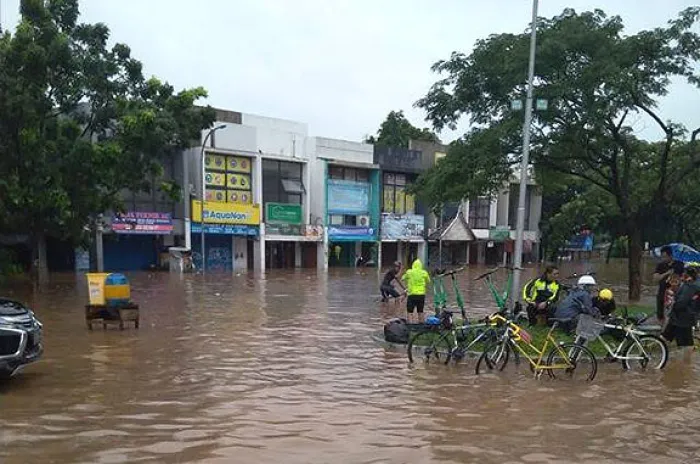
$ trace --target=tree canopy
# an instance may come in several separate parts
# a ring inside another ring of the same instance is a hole
[[[696,69],[700,51],[700,36],[692,30],[700,15],[700,8],[688,8],[665,26],[626,36],[620,16],[609,17],[601,11],[578,13],[570,9],[551,19],[538,18],[534,97],[548,99],[548,109],[533,112],[531,152],[535,171],[580,180],[590,194],[575,201],[591,198],[606,205],[605,217],[614,218],[615,226],[629,238],[630,299],[639,299],[641,284],[640,264],[643,240],[649,236],[656,217],[674,210],[682,197],[683,186],[700,168],[696,139],[700,130],[692,127],[690,132],[679,122],[664,121],[657,108],[658,99],[668,94],[671,79],[680,77],[696,87],[700,82]],[[527,88],[527,73],[530,35],[528,31],[521,34],[498,34],[479,41],[470,55],[456,52],[447,60],[437,62],[432,70],[444,75],[416,105],[427,111],[427,118],[437,130],[454,126],[464,116],[474,127],[465,138],[470,156],[481,159],[464,165],[461,175],[451,172],[452,178],[470,178],[472,165],[494,167],[477,173],[482,185],[490,186],[520,161],[523,113],[511,110],[511,101],[524,99]],[[422,194],[431,198],[464,194],[449,184],[439,166],[426,177],[436,176]],[[632,116],[649,118],[665,136],[657,144],[637,138],[631,123]],[[482,149],[494,138],[502,144],[498,150]]]
[[[7,32],[0,37],[0,230],[5,233],[29,234],[40,256],[46,235],[78,241],[85,237],[86,229],[102,211],[121,210],[120,192],[124,189],[139,191],[149,189],[162,173],[162,162],[200,139],[201,130],[213,123],[214,112],[211,108],[197,107],[194,103],[207,95],[203,87],[176,92],[172,86],[155,78],[144,79],[141,63],[132,57],[129,47],[119,43],[109,46],[109,29],[103,24],[79,24],[78,0],[21,0],[21,21],[13,35]],[[178,188],[171,183],[159,183],[162,189],[174,195],[179,195]]]
[[[436,134],[427,128],[420,129],[414,126],[407,120],[402,111],[391,111],[388,115],[385,121],[381,124],[376,137],[372,136],[367,137],[365,142],[382,146],[408,148],[410,140],[419,140],[440,143],[440,141]]]

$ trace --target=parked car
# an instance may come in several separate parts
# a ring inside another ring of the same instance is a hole
[[[0,297],[0,379],[12,377],[22,370],[26,365],[39,360],[43,352],[42,325],[31,310],[20,302]]]

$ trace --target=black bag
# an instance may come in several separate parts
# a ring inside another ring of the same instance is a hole
[[[407,344],[409,339],[410,329],[405,318],[393,318],[384,325],[384,335],[387,342],[403,344]]]

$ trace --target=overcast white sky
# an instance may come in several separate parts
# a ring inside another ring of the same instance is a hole
[[[448,57],[453,50],[469,52],[475,41],[492,33],[523,31],[530,20],[531,2],[527,0],[196,0],[81,0],[82,22],[105,22],[111,30],[113,40],[126,43],[144,64],[146,74],[158,76],[179,88],[203,85],[209,92],[209,104],[222,108],[309,123],[309,134],[357,141],[375,131],[390,110],[403,110],[415,125],[426,126],[423,112],[412,108],[413,103],[425,94],[437,77],[429,69],[435,61]],[[698,2],[689,0],[541,0],[540,15],[550,17],[571,6],[578,11],[602,8],[609,14],[621,14],[630,32],[662,25],[681,10]],[[694,127],[700,125],[700,91],[683,84],[674,86],[671,95],[661,103],[662,116]],[[0,0],[3,27],[12,27],[17,23],[19,0]],[[636,126],[646,138],[658,138],[658,132],[651,122],[639,120]],[[443,140],[453,140],[458,133],[442,133]]]

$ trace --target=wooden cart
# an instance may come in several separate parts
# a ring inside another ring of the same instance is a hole
[[[115,306],[99,305],[86,305],[85,317],[87,326],[89,330],[93,330],[93,323],[102,323],[103,329],[106,329],[108,324],[118,324],[120,330],[124,330],[125,323],[133,323],[135,328],[139,328],[139,305],[131,302],[124,304]]]

